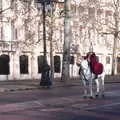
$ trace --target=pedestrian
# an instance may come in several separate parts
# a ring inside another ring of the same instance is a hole
[[[46,74],[47,78],[46,76],[47,82],[47,88],[50,88],[52,86],[51,73],[51,67],[47,64]]]
[[[44,63],[46,64],[42,66],[42,70],[41,79],[40,85],[43,86],[47,86],[45,87],[50,88],[52,86],[51,73],[51,67],[47,64],[49,63]]]

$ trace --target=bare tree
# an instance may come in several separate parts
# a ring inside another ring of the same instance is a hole
[[[113,35],[113,40],[112,44],[113,42],[112,49],[113,49],[112,52],[112,65],[111,74],[113,75],[115,74],[116,62],[117,46],[119,38],[120,28],[119,29],[120,21],[120,0],[115,0],[111,1],[110,0],[107,4],[106,2],[106,7],[108,7],[108,11],[106,11],[106,16],[104,24],[102,21],[101,24],[99,20],[97,23],[97,25],[101,26],[100,27],[100,28],[98,27],[98,30],[99,34],[105,35],[110,36],[108,35]]]
[[[82,29],[88,28],[86,29],[91,30],[100,37],[101,34],[101,36],[106,38],[104,41],[106,46],[109,46],[107,47],[111,48],[112,54],[112,65],[111,74],[113,75],[115,74],[116,62],[116,54],[118,50],[118,44],[120,28],[119,26],[120,24],[120,0],[113,0],[105,1],[104,3],[98,0],[87,0],[89,1],[85,1],[85,3],[82,3],[82,1],[79,5],[80,14],[79,15],[79,24],[84,28]],[[94,45],[95,43],[95,41],[91,40],[90,39],[91,34],[89,30],[88,35],[88,37],[90,44]],[[109,39],[108,40],[105,36],[110,36],[111,38]],[[86,11],[83,9],[87,9],[88,10],[86,14],[84,11]],[[85,41],[82,41],[82,45],[84,42]],[[87,37],[85,34],[84,39],[85,37]],[[99,41],[100,40],[96,41],[99,42]],[[111,39],[112,41],[109,40]]]

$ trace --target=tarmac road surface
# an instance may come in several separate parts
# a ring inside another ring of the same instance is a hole
[[[82,89],[80,86],[62,87],[57,87],[52,89],[28,90],[20,91],[8,92],[0,93],[0,120],[120,120],[120,83],[115,83],[113,84],[106,84],[105,94],[105,98],[89,99],[84,99],[82,95]]]

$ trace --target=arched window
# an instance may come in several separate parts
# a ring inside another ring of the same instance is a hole
[[[42,68],[44,57],[45,56],[40,55],[42,56],[38,56],[38,61],[37,59],[38,63],[38,73],[41,73],[42,72]]]
[[[23,74],[27,74],[28,72],[28,56],[24,55],[21,55],[20,58],[20,73]]]
[[[60,73],[60,69],[61,63],[60,56],[56,56],[58,55],[54,56],[54,70],[56,73]]]
[[[9,68],[9,63],[10,59],[8,55],[4,55],[4,54],[0,56],[0,74],[3,75],[8,75],[10,73]]]

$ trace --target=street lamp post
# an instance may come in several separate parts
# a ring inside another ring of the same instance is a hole
[[[41,9],[41,5],[42,7],[43,21],[43,49],[44,53],[43,51],[44,55],[43,57],[42,72],[41,77],[40,86],[49,86],[51,84],[49,78],[48,79],[48,74],[46,72],[50,70],[50,68],[47,62],[46,51],[47,53],[46,46],[46,22],[45,24],[46,16],[46,10],[45,9],[46,5],[50,5],[50,0],[37,0],[36,4],[37,2],[37,7],[39,11]]]

